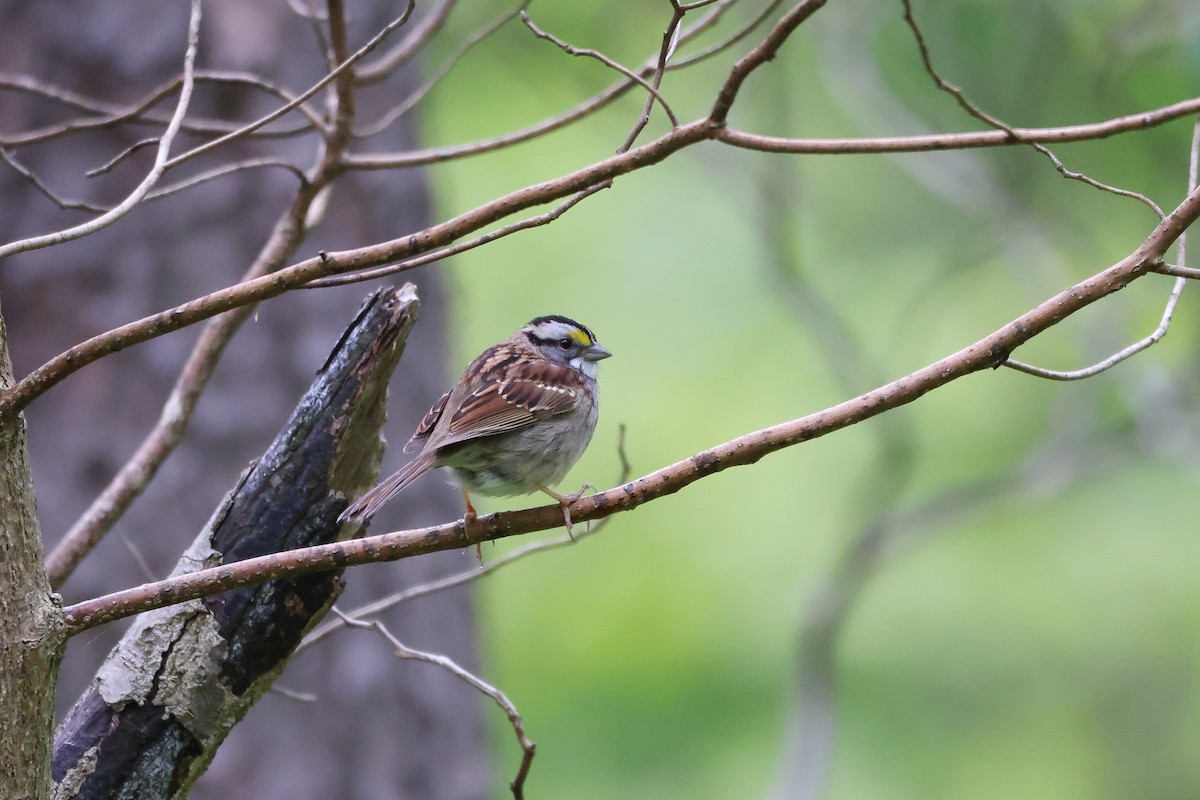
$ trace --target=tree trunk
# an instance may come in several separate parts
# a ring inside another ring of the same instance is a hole
[[[42,564],[42,552],[29,466],[24,417],[20,415],[0,422],[0,482],[4,486],[0,508],[0,796],[14,800],[50,797],[50,734],[53,726],[54,688],[65,644],[59,607],[51,592]],[[0,390],[6,390],[14,383],[4,323],[0,315]]]

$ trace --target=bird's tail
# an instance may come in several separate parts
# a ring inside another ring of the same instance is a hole
[[[434,465],[434,453],[423,453],[384,481],[367,492],[350,505],[338,518],[339,523],[351,518],[358,518],[365,521],[371,517],[386,503]]]

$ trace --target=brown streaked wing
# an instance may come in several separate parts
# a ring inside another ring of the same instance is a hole
[[[546,361],[509,364],[501,380],[488,380],[465,399],[454,413],[447,429],[447,437],[438,444],[443,445],[518,429],[539,420],[569,412],[575,408],[583,390],[582,378],[572,369]],[[499,370],[486,377],[499,377]]]
[[[415,432],[404,446],[403,451],[407,453],[414,451],[424,443],[443,414],[448,400],[452,391],[447,391],[430,409],[420,422]]]

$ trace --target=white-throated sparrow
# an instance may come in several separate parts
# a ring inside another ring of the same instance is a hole
[[[597,362],[611,355],[585,326],[566,317],[554,315],[535,318],[503,342],[487,349],[469,364],[458,384],[432,406],[403,450],[421,450],[411,462],[350,505],[338,519],[371,517],[389,500],[430,469],[447,466],[463,493],[468,521],[476,515],[468,493],[507,496],[543,491],[561,502],[569,529],[570,519],[566,509],[579,495],[561,495],[548,487],[559,482],[583,453],[593,434],[598,415]]]

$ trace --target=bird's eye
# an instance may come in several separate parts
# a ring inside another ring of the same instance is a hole
[[[558,346],[564,350],[568,350],[572,348],[572,342],[569,338],[565,338],[558,341]]]

